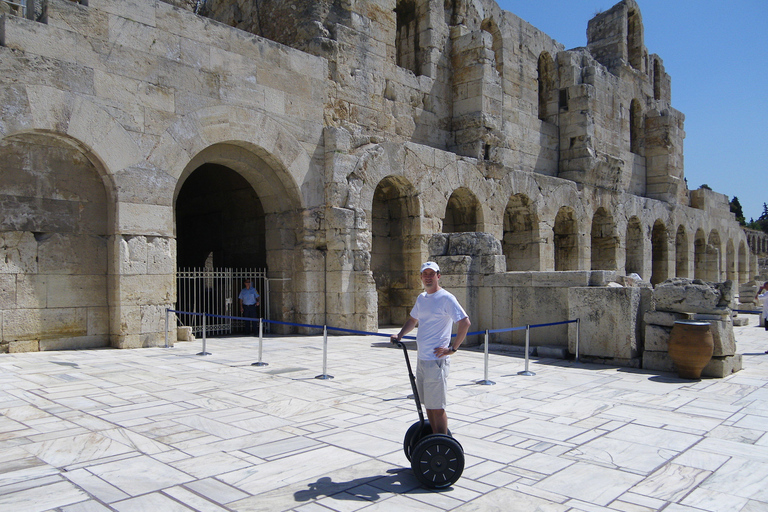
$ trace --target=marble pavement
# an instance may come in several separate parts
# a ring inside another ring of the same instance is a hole
[[[401,449],[405,429],[417,419],[401,351],[389,345],[386,338],[357,336],[329,337],[328,372],[334,379],[315,379],[322,371],[322,336],[273,337],[264,339],[263,367],[251,366],[257,356],[257,339],[240,337],[208,339],[209,356],[199,356],[200,341],[179,343],[173,348],[25,353],[0,355],[0,510],[13,512],[54,510],[66,512],[217,511],[499,511],[752,512],[768,510],[768,354],[768,334],[752,318],[751,325],[734,329],[745,370],[723,379],[682,380],[671,374],[537,358],[529,364],[535,376],[520,376],[524,359],[513,355],[490,354],[489,378],[497,384],[483,387],[483,353],[466,349],[453,356],[449,413],[451,430],[466,450],[466,466],[462,478],[450,489],[434,493],[418,487]]]

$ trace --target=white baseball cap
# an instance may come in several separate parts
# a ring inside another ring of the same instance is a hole
[[[427,269],[432,269],[435,273],[440,273],[440,269],[436,262],[429,261],[424,263],[421,267],[421,268],[420,272],[424,272]]]

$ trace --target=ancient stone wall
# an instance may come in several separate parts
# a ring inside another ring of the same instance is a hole
[[[280,0],[92,0],[81,2],[50,0],[43,23],[4,13],[0,19],[0,182],[3,207],[2,340],[41,348],[106,344],[125,348],[163,343],[164,311],[175,303],[174,273],[179,264],[201,266],[207,261],[266,267],[270,282],[270,316],[276,320],[370,330],[404,321],[420,286],[418,270],[435,236],[471,234],[496,241],[492,254],[439,254],[456,260],[452,281],[473,312],[489,328],[566,318],[571,310],[562,288],[599,288],[590,276],[636,274],[653,286],[673,277],[748,281],[757,261],[720,194],[685,189],[682,162],[684,117],[671,106],[671,81],[659,56],[646,51],[638,4],[624,0],[589,24],[587,47],[570,50],[491,0]],[[631,292],[605,291],[623,310],[640,304]],[[568,344],[569,327],[557,327],[547,334],[555,343]],[[488,300],[508,305],[508,309],[485,308]],[[20,325],[19,317],[44,319]],[[60,318],[79,318],[73,327]]]

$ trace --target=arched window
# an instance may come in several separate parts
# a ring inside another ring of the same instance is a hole
[[[548,52],[542,52],[539,57],[538,62],[538,116],[540,120],[546,121],[548,116],[552,114],[549,110],[550,97],[555,85],[555,80],[554,76],[555,72],[553,59]]]
[[[399,0],[395,9],[396,19],[396,38],[395,42],[396,52],[396,64],[401,67],[410,70],[416,75],[420,75],[419,34],[418,19],[416,11],[416,5],[414,0]]]
[[[641,71],[643,70],[643,32],[642,19],[638,10],[631,10],[628,12],[627,25],[627,45],[629,66]]]

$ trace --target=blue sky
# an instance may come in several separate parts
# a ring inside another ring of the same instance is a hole
[[[695,189],[704,184],[729,197],[738,196],[747,220],[759,218],[768,199],[768,0],[637,0],[643,20],[645,45],[650,54],[659,54],[672,81],[672,107],[685,114],[684,166],[689,189]],[[585,46],[587,22],[598,12],[610,9],[619,0],[497,0],[501,8],[516,14],[569,48]]]

